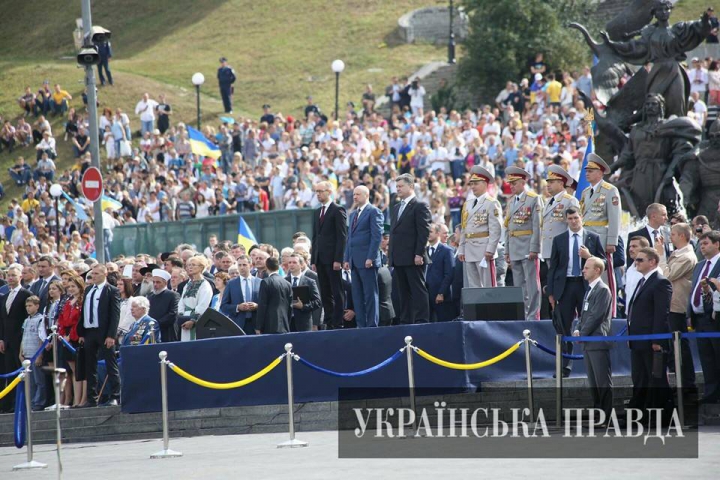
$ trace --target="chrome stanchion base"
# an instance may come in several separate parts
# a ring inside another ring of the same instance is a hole
[[[47,468],[47,464],[46,464],[39,462],[33,460],[33,461],[28,462],[13,466],[13,471],[21,470],[42,469]]]
[[[298,448],[307,447],[309,446],[308,442],[306,442],[296,439],[292,439],[279,443],[276,448]]]
[[[169,449],[166,450],[163,450],[155,453],[150,456],[151,459],[166,458],[182,457],[184,455],[180,452]]]

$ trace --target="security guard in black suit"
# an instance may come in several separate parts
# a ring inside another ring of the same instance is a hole
[[[217,76],[225,113],[233,114],[232,103],[233,85],[236,79],[234,70],[229,66],[225,57],[219,59],[221,66],[218,70]]]

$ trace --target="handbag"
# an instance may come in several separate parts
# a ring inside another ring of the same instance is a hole
[[[122,157],[128,157],[132,155],[132,151],[131,147],[130,142],[126,140],[122,140],[120,143],[120,150],[119,155]]]

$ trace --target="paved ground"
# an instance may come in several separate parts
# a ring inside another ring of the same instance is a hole
[[[161,442],[157,440],[110,443],[66,445],[63,450],[65,468],[63,477],[69,479],[85,478],[149,479],[229,479],[233,478],[268,479],[294,478],[299,480],[340,478],[347,479],[389,478],[398,479],[438,478],[439,474],[447,478],[469,478],[480,474],[486,478],[555,478],[559,472],[575,471],[585,479],[631,478],[674,479],[717,479],[720,468],[720,426],[701,429],[699,459],[681,459],[545,460],[527,459],[493,460],[486,459],[398,460],[337,459],[337,432],[302,432],[298,437],[311,443],[309,448],[279,450],[274,446],[287,438],[287,434],[266,434],[186,438],[172,439],[171,448],[184,452],[183,458],[150,460],[148,455],[161,449]],[[57,479],[56,455],[53,447],[44,445],[36,449],[36,460],[50,464],[47,470],[11,472],[12,466],[26,460],[25,450],[0,447],[0,479]]]

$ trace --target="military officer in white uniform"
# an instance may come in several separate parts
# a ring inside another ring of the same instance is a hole
[[[502,234],[501,213],[501,206],[498,200],[487,192],[489,183],[493,181],[492,173],[480,166],[474,166],[471,170],[469,183],[475,199],[465,202],[462,213],[462,219],[458,255],[459,260],[464,263],[467,274],[467,287],[496,287],[495,259],[497,255],[497,248]]]
[[[565,210],[570,207],[579,208],[579,203],[577,199],[566,192],[566,186],[572,186],[573,179],[568,172],[558,165],[550,165],[547,171],[547,189],[551,196],[543,210],[541,226],[542,234],[542,244],[540,271],[540,277],[543,293],[541,307],[541,318],[551,318],[549,298],[545,290],[553,239],[558,235],[566,231],[568,227],[565,217]]]
[[[582,227],[599,235],[601,243],[605,249],[607,260],[608,269],[603,275],[603,279],[607,284],[613,296],[613,315],[615,314],[616,294],[617,290],[613,268],[613,255],[617,248],[621,217],[621,203],[619,191],[615,186],[603,180],[604,175],[610,173],[610,168],[604,160],[594,153],[589,153],[586,170],[586,176],[590,186],[583,190],[580,202],[580,206],[584,222]]]
[[[541,251],[541,217],[543,209],[543,203],[538,194],[530,190],[525,190],[526,183],[529,179],[529,173],[517,167],[506,168],[507,180],[511,185],[513,195],[508,201],[505,219],[506,235],[505,233],[506,261],[511,265],[513,276],[513,284],[522,288],[525,300],[525,312],[527,320],[539,320],[540,314],[540,296],[539,255]]]

